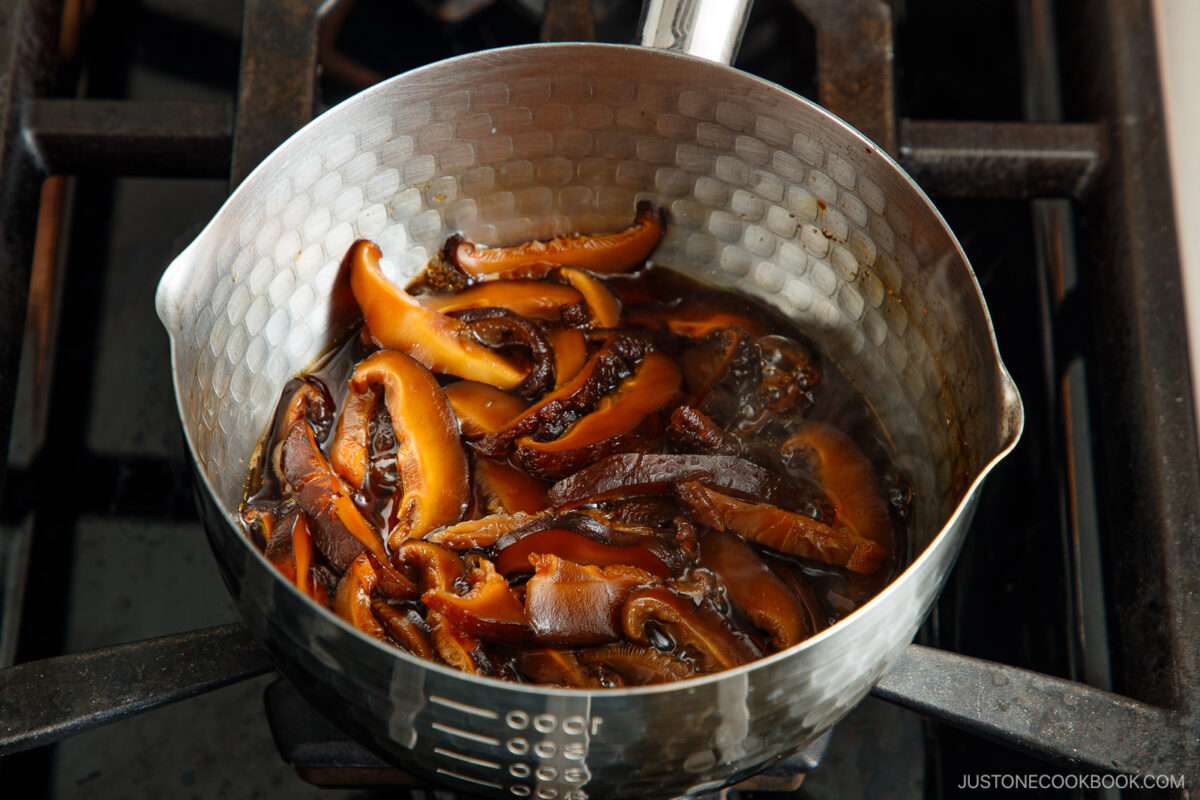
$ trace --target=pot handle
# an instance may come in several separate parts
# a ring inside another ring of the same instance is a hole
[[[0,670],[0,757],[37,747],[267,672],[274,668],[265,652],[253,640],[243,624],[239,623],[30,662]]]
[[[637,43],[644,46],[683,53],[727,65],[731,65],[740,46],[753,0],[644,0]]]
[[[1007,665],[911,644],[872,690],[875,696],[995,741],[1027,751],[1036,757],[1077,767],[1089,766],[1103,771],[1149,775],[1189,774],[1194,782],[1200,761],[1195,738],[1186,735],[1184,720],[1177,713],[1082,684]]]

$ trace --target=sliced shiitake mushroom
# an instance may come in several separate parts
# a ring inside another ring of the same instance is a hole
[[[631,227],[616,233],[607,234],[562,236],[546,241],[533,241],[509,247],[483,248],[458,236],[450,238],[445,249],[445,257],[465,274],[475,277],[520,273],[528,275],[547,270],[556,265],[574,266],[599,272],[618,272],[630,269],[644,262],[657,244],[662,232],[662,213],[653,203],[644,201],[637,204],[635,221]]]
[[[480,457],[476,457],[473,463],[473,474],[479,505],[488,513],[536,513],[546,508],[546,495],[548,483],[508,463]]]
[[[447,399],[459,423],[463,438],[471,439],[493,433],[511,421],[530,406],[527,401],[489,385],[474,381],[460,381],[447,385],[444,390]]]
[[[295,584],[302,593],[313,597],[312,579],[310,574],[312,562],[313,546],[304,515],[297,508],[281,520],[277,525],[273,526],[271,536],[265,547],[264,556],[286,579]]]
[[[652,641],[647,629],[648,625],[656,625],[671,639],[678,651],[694,653],[707,671],[730,669],[752,660],[760,655],[752,643],[729,628],[716,612],[705,606],[696,606],[689,600],[662,586],[637,587],[628,594],[622,612],[623,629],[628,639],[637,644],[648,645]]]
[[[425,307],[386,278],[379,267],[380,251],[374,243],[361,239],[353,245],[347,256],[350,263],[351,289],[360,307],[371,336],[386,348],[402,351],[434,371],[483,382],[506,390],[515,388],[527,378],[528,370],[477,342],[463,322]]]
[[[521,437],[515,441],[515,457],[529,473],[548,478],[563,477],[612,452],[642,441],[639,428],[649,416],[663,410],[676,397],[681,380],[678,366],[665,355],[653,351],[646,354],[632,376],[623,381],[615,390],[601,398],[592,411],[581,418],[560,436],[550,441],[539,441],[531,436]]]
[[[377,575],[366,554],[362,554],[351,563],[339,582],[333,605],[334,612],[359,630],[376,639],[387,642],[388,638],[385,628],[374,615],[371,595],[377,580]]]
[[[315,546],[338,572],[347,570],[352,561],[366,550],[383,560],[388,558],[380,535],[361,514],[351,496],[317,445],[312,429],[307,421],[301,420],[296,423],[279,449],[279,470],[284,479],[285,487],[307,517]]]
[[[520,345],[527,349],[532,363],[524,379],[512,389],[518,395],[530,399],[538,397],[549,387],[554,384],[554,356],[550,345],[540,328],[531,321],[507,309],[493,307],[468,309],[454,314],[483,345],[494,347]]]
[[[719,414],[722,419],[744,413],[740,401],[759,385],[761,378],[761,354],[752,335],[746,329],[734,327],[715,330],[685,350],[679,359],[684,378],[684,384],[690,396],[688,404],[711,415]]]
[[[810,635],[804,609],[797,598],[744,539],[728,532],[708,528],[700,536],[700,564],[717,575],[725,586],[729,599],[755,626],[769,634],[773,647],[777,650],[786,649]]]
[[[869,574],[877,570],[888,557],[888,551],[871,540],[830,526],[804,515],[785,511],[773,505],[745,502],[710,489],[697,482],[680,483],[676,490],[679,497],[691,507],[693,517],[701,524],[721,530],[730,530],[751,541],[782,552],[842,567],[861,574]]]
[[[630,453],[612,455],[593,464],[554,484],[546,496],[551,508],[558,510],[615,498],[668,493],[680,482],[697,481],[737,496],[778,504],[786,503],[796,490],[792,482],[747,460],[734,456],[718,456],[683,454]]]
[[[524,526],[503,535],[495,541],[496,567],[505,575],[531,571],[529,556],[535,553],[553,553],[577,563],[601,565],[626,564],[661,577],[668,577],[681,566],[681,554],[670,543],[652,532],[641,533],[612,529],[586,514],[543,515]]]
[[[474,658],[474,653],[479,647],[478,640],[451,622],[446,616],[435,610],[427,611],[426,619],[437,655],[448,665],[462,672],[470,674],[480,674]]]
[[[552,321],[560,318],[562,308],[582,301],[582,296],[578,290],[570,286],[550,281],[512,280],[492,280],[475,284],[455,293],[436,295],[417,295],[416,299],[424,306],[444,314],[469,309],[491,307],[503,308],[522,316]]]
[[[619,643],[580,651],[577,655],[577,662],[594,667],[600,667],[617,674],[627,685],[647,685],[685,680],[697,674],[695,668],[685,661],[650,647],[639,646],[626,643]]]
[[[470,590],[464,595],[441,589],[428,590],[421,598],[431,610],[442,614],[455,629],[483,640],[511,645],[519,645],[528,638],[528,626],[523,605],[513,592],[504,576],[498,573],[490,561],[480,560],[480,566],[469,574]]]
[[[609,337],[595,354],[591,356],[575,377],[562,387],[551,392],[498,430],[471,443],[479,453],[491,457],[505,457],[517,437],[531,436],[536,440],[549,440],[559,436],[577,420],[595,407],[598,402],[635,369],[646,350],[646,343],[638,338],[617,334]]]
[[[397,562],[402,569],[419,574],[419,584],[423,593],[435,589],[450,592],[454,591],[457,583],[465,577],[466,570],[459,556],[454,552],[433,542],[413,539],[402,542],[397,552]]]
[[[467,460],[459,439],[457,422],[444,393],[431,373],[412,358],[396,351],[379,351],[359,362],[350,379],[351,390],[361,392],[373,385],[381,385],[397,442],[396,458],[403,486],[403,494],[396,505],[396,523],[389,535],[389,545],[395,550],[406,537],[422,537],[431,530],[459,521],[465,512],[469,498],[469,480]]]
[[[406,651],[424,659],[433,660],[436,652],[434,648],[431,632],[428,625],[417,611],[410,606],[398,608],[384,601],[376,599],[371,602],[373,612],[393,641]]]
[[[555,379],[554,389],[559,389],[578,374],[586,362],[588,356],[587,339],[582,331],[576,328],[554,327],[546,332],[554,353]]]
[[[663,327],[678,335],[699,339],[703,338],[717,330],[736,327],[749,331],[753,337],[766,335],[768,331],[766,322],[761,311],[742,300],[724,295],[702,293],[691,295],[669,304],[657,302],[627,308],[626,323],[655,328]]]
[[[657,578],[646,571],[622,564],[605,567],[578,564],[553,554],[533,553],[528,558],[536,571],[526,585],[525,610],[535,640],[543,644],[562,646],[583,646],[619,641],[622,635],[619,612],[626,595],[634,586],[657,583]]]
[[[593,328],[616,328],[621,322],[622,311],[620,302],[602,281],[582,270],[563,267],[559,272],[579,293],[590,314]]]
[[[510,532],[524,527],[535,519],[536,515],[518,512],[513,514],[498,513],[472,520],[468,520],[436,530],[426,535],[426,540],[457,551],[478,548],[490,547],[502,536]]]
[[[521,672],[537,683],[568,687],[581,688],[598,687],[602,685],[579,662],[575,654],[565,650],[549,648],[524,649],[519,655],[518,661]]]
[[[690,405],[681,405],[674,410],[670,417],[666,433],[671,443],[685,452],[710,455],[745,456],[749,448],[741,437],[724,430],[706,415]]]
[[[826,423],[811,422],[805,424],[788,438],[780,448],[782,456],[794,466],[803,464],[832,501],[838,522],[855,533],[889,550],[893,547],[894,533],[886,502],[878,479],[867,458],[850,437],[839,429]]]
[[[369,442],[370,436],[370,423],[378,398],[377,392],[369,387],[366,391],[360,392],[349,391],[343,404],[334,434],[328,446],[329,460],[335,471],[355,490],[362,490],[366,481],[370,458]]]

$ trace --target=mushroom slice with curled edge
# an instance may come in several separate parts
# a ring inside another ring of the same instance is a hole
[[[556,266],[574,266],[598,272],[621,272],[637,266],[646,260],[660,239],[663,228],[662,212],[649,201],[638,202],[634,223],[631,227],[615,233],[587,235],[577,234],[557,237],[547,241],[532,241],[509,247],[482,248],[460,236],[451,237],[445,248],[445,257],[467,276],[480,277],[519,273],[525,275],[542,273]]]
[[[355,490],[363,489],[368,473],[370,457],[369,443],[371,418],[375,410],[378,395],[374,388],[369,388],[364,392],[349,392],[344,403],[331,441],[328,446],[329,460],[335,471]]]
[[[592,318],[593,327],[602,328],[615,328],[620,325],[622,313],[621,304],[617,297],[605,286],[603,282],[582,270],[563,267],[559,272],[580,294]]]
[[[731,434],[720,427],[707,416],[692,406],[684,405],[678,407],[672,412],[667,429],[667,436],[675,446],[687,452],[709,455],[744,456],[749,448],[744,440],[735,434]]]
[[[554,353],[555,381],[554,389],[559,389],[577,375],[586,362],[588,357],[587,342],[584,332],[576,328],[554,327],[546,332]]]
[[[678,482],[697,481],[736,495],[776,504],[790,501],[796,490],[792,482],[745,459],[734,456],[715,456],[684,454],[657,454],[625,453],[609,456],[557,482],[547,493],[547,501],[550,508],[558,510],[611,499],[670,493]]]
[[[506,456],[517,438],[528,435],[540,440],[548,440],[558,437],[577,420],[593,409],[600,400],[633,371],[646,352],[647,342],[635,337],[616,334],[608,337],[598,351],[590,357],[574,378],[562,387],[551,392],[499,429],[473,442],[471,447],[485,456],[496,458]]]
[[[425,592],[422,599],[428,608],[443,615],[456,630],[483,640],[514,646],[522,644],[528,637],[528,627],[524,607],[504,577],[498,573],[492,563],[485,559],[468,576],[471,586],[470,590],[462,596],[446,590],[434,589]]]
[[[479,283],[454,293],[437,295],[415,295],[417,301],[427,308],[446,314],[462,310],[491,307],[503,308],[522,316],[553,321],[560,319],[562,307],[576,304],[583,299],[579,291],[573,287],[550,281],[516,280],[492,280]]]
[[[319,442],[327,438],[332,424],[335,406],[331,394],[325,385],[314,377],[292,378],[284,389],[284,394],[292,393],[288,403],[282,407],[282,430],[287,432],[299,419],[306,419],[313,427],[315,436]]]
[[[360,392],[372,385],[381,385],[397,442],[396,458],[404,491],[396,506],[396,524],[389,534],[389,545],[394,551],[406,537],[420,538],[433,529],[459,521],[465,512],[469,498],[469,480],[466,456],[459,439],[457,422],[442,390],[431,373],[414,359],[395,351],[379,351],[358,363],[350,379],[351,390]]]
[[[714,529],[705,529],[700,536],[700,565],[716,574],[724,585],[730,601],[758,628],[768,633],[774,650],[782,650],[797,643],[811,634],[806,621],[806,612],[799,600],[760,557],[749,544],[734,534]]]
[[[630,565],[660,577],[668,577],[682,567],[682,554],[669,542],[652,532],[640,533],[615,530],[588,516],[580,514],[542,516],[523,527],[505,534],[495,541],[496,568],[505,575],[533,571],[528,557],[535,553],[552,553],[576,563],[606,566],[616,564]]]
[[[312,426],[315,439],[318,443],[325,441],[331,428],[335,410],[333,398],[323,383],[315,378],[298,376],[291,379],[284,386],[270,427],[262,445],[261,475],[252,476],[253,486],[273,492],[282,478],[278,463],[278,451],[281,444],[298,422],[305,420]]]
[[[535,513],[545,508],[548,483],[505,462],[478,457],[474,459],[473,474],[477,492],[477,499],[488,513],[502,512],[507,513]]]
[[[695,669],[685,661],[650,647],[620,643],[580,651],[576,656],[579,663],[595,667],[601,667],[616,674],[628,685],[647,685],[685,680],[696,675]]]
[[[528,319],[503,308],[474,308],[459,312],[455,315],[482,344],[493,347],[520,345],[528,349],[532,364],[522,382],[512,389],[518,394],[529,399],[541,396],[545,390],[554,385],[554,357],[549,343],[539,327]]]
[[[833,502],[837,521],[856,533],[890,551],[894,545],[894,531],[879,481],[867,458],[858,447],[844,432],[829,424],[808,422],[790,436],[781,447],[781,454],[793,467],[800,461]]]
[[[423,658],[432,660],[436,657],[430,630],[418,612],[411,607],[400,609],[376,598],[372,603],[372,610],[393,641],[406,651]]]
[[[528,557],[536,572],[526,585],[525,610],[534,639],[541,644],[564,646],[596,645],[620,640],[622,635],[619,611],[628,592],[635,586],[658,583],[657,578],[644,570],[621,564],[604,567],[581,565],[555,555],[534,553]]]
[[[343,573],[360,553],[368,551],[384,562],[388,557],[379,533],[363,517],[338,475],[334,471],[315,441],[312,429],[308,422],[301,420],[295,424],[279,449],[279,469],[288,490],[308,519],[310,532],[316,547],[336,570]]]
[[[365,553],[355,559],[343,575],[338,585],[333,606],[334,612],[362,632],[381,641],[388,642],[388,637],[384,627],[374,615],[371,595],[379,578]]]
[[[693,518],[700,524],[721,530],[730,530],[748,540],[785,553],[816,560],[862,574],[874,573],[889,556],[889,551],[870,540],[828,525],[806,516],[786,511],[772,505],[748,503],[707,488],[696,481],[678,484],[676,491],[681,500],[691,507]]]
[[[419,582],[422,592],[426,592],[435,589],[451,592],[455,590],[456,583],[465,577],[466,571],[461,559],[455,552],[432,542],[412,539],[402,543],[398,551],[397,559],[401,568],[414,570],[420,575]]]
[[[455,550],[463,550],[490,547],[503,535],[527,525],[535,519],[536,515],[519,512],[513,514],[499,513],[472,520],[467,520],[434,531],[426,535],[425,540]]]
[[[350,262],[351,289],[361,309],[370,335],[386,348],[402,351],[434,371],[483,382],[504,389],[514,389],[526,379],[528,371],[476,341],[463,322],[423,306],[384,276],[379,266],[380,252],[376,244],[361,239],[352,246],[347,256]]]
[[[627,597],[622,612],[623,629],[627,638],[636,644],[648,645],[652,642],[647,631],[647,625],[657,625],[667,637],[671,639],[678,652],[695,654],[705,671],[717,671],[733,668],[757,658],[760,654],[751,642],[730,629],[716,612],[705,606],[695,606],[687,599],[662,586],[634,588]]]
[[[444,391],[451,408],[459,422],[461,433],[468,440],[493,433],[525,411],[529,405],[527,401],[489,385],[474,381],[458,381],[445,387]]]
[[[368,553],[366,555],[377,576],[377,580],[373,590],[373,596],[386,600],[416,600],[420,594],[420,590],[416,585],[395,569],[387,562],[382,562],[372,554]]]
[[[667,407],[677,395],[681,378],[679,369],[668,356],[652,351],[644,356],[633,375],[621,382],[615,390],[601,398],[592,411],[584,416],[557,438],[550,441],[539,441],[531,436],[521,437],[515,441],[516,460],[530,473],[544,478],[558,478],[568,475],[616,450],[625,449],[642,441],[645,435],[641,428],[648,418]]]

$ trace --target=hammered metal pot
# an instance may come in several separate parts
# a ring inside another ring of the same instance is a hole
[[[412,773],[482,796],[558,798],[666,797],[704,793],[749,775],[797,750],[851,711],[908,644],[934,601],[959,551],[984,476],[1014,445],[1023,422],[1019,397],[1000,360],[983,299],[965,255],[937,211],[912,181],[871,142],[809,101],[730,67],[629,45],[526,45],[455,58],[386,81],[322,115],[285,143],[238,188],[212,222],[167,270],[158,289],[157,309],[170,334],[178,405],[201,485],[206,526],[225,578],[249,627],[307,699],[351,735]],[[489,244],[625,227],[641,198],[665,208],[668,229],[653,261],[765,301],[795,319],[856,382],[877,412],[915,494],[911,563],[882,593],[834,627],[784,652],[731,671],[669,685],[617,690],[561,690],[469,676],[380,644],[304,598],[243,538],[236,516],[251,458],[284,382],[325,353],[356,316],[339,281],[339,265],[352,240],[375,239],[395,280],[410,281],[454,231]]]

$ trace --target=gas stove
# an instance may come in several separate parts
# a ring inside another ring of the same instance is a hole
[[[77,690],[66,728],[84,731],[96,718],[78,698],[120,692],[125,701],[110,724],[0,759],[0,782],[23,797],[468,797],[452,788],[421,785],[347,739],[308,708],[246,642],[235,618],[193,506],[191,476],[172,397],[167,341],[152,305],[160,272],[259,160],[313,115],[381,79],[451,55],[539,40],[546,4],[537,0],[255,0],[90,2],[86,0],[0,0],[0,231],[0,441],[8,444],[0,513],[0,667],[165,636],[177,657],[196,656],[192,689],[225,686],[190,699],[157,690],[172,682],[145,666],[146,651],[59,662],[60,684]],[[757,0],[736,65],[821,102],[895,156],[940,207],[972,261],[992,313],[1001,352],[1026,402],[1023,442],[990,477],[959,563],[918,642],[1118,693],[1170,718],[1163,730],[1195,743],[1200,695],[1200,478],[1150,2],[953,2],[941,0]],[[1096,775],[1098,767],[1047,764],[1004,720],[967,732],[893,704],[914,678],[899,669],[827,737],[729,798],[936,797],[957,795],[978,775]],[[629,42],[638,20],[636,2],[593,0],[592,33],[600,41]],[[979,702],[948,661],[945,693],[916,708],[945,718],[955,705]],[[58,702],[54,688],[9,670],[0,698],[22,686],[46,709]],[[1087,746],[1125,748],[1116,717],[1097,716]],[[1112,793],[1061,779],[1077,797]],[[216,649],[229,657],[206,672],[200,656]],[[1180,738],[1147,743],[1171,758]],[[1023,672],[996,671],[995,681],[1020,680]]]

